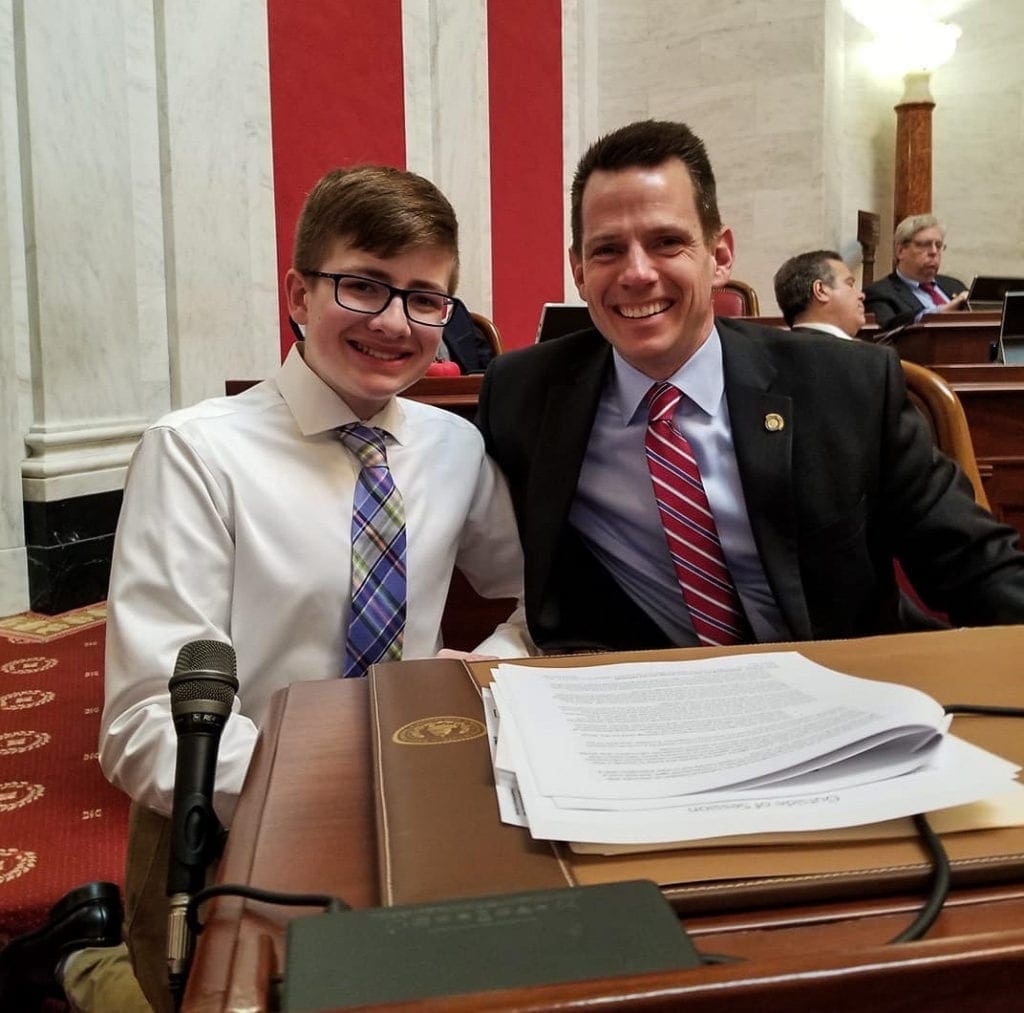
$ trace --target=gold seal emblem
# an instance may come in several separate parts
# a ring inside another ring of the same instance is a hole
[[[34,868],[37,860],[36,852],[14,848],[0,848],[0,883],[5,883],[17,878]]]
[[[486,735],[486,728],[479,720],[458,716],[445,715],[415,720],[401,727],[392,736],[393,742],[400,745],[412,745],[423,746],[449,744],[473,740]]]
[[[26,781],[12,781],[0,784],[0,812],[9,812],[34,802],[45,794],[45,786],[38,784],[32,784]]]
[[[35,674],[52,668],[58,664],[57,658],[36,656],[12,660],[0,666],[0,671],[6,674],[19,675]]]
[[[779,413],[767,413],[764,419],[764,427],[769,432],[777,432],[783,430],[785,426],[785,420]]]
[[[51,691],[26,689],[0,695],[0,710],[10,711],[26,709],[52,703],[55,698],[55,693]]]
[[[19,731],[0,733],[0,755],[12,755],[25,753],[49,744],[51,738],[49,733],[33,731]]]

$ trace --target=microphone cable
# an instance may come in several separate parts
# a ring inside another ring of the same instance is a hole
[[[352,910],[351,905],[342,899],[331,895],[310,893],[292,893],[273,891],[242,884],[219,884],[206,887],[200,890],[189,899],[186,916],[190,929],[197,935],[203,930],[205,923],[199,921],[198,910],[201,905],[218,896],[235,896],[264,903],[286,906],[297,906],[318,907],[328,914]]]
[[[921,839],[931,858],[933,870],[932,888],[925,903],[911,924],[889,942],[895,944],[919,940],[926,934],[941,912],[950,889],[951,869],[948,853],[924,814],[919,814],[912,817]],[[945,714],[952,715],[1007,717],[1024,718],[1024,708],[998,705],[950,704],[943,707]]]

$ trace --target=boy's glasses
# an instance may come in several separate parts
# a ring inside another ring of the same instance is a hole
[[[340,307],[356,312],[372,315],[383,312],[396,296],[401,298],[404,311],[409,321],[413,323],[437,327],[446,325],[452,317],[458,298],[430,290],[408,289],[399,288],[382,281],[351,274],[305,270],[304,274],[334,280],[334,299]]]

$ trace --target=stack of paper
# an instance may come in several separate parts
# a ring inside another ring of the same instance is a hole
[[[936,701],[913,688],[847,676],[788,651],[680,662],[654,662],[568,668],[500,664],[485,699],[501,818],[525,827],[537,838],[620,845],[651,845],[733,835],[849,827],[949,807],[1024,788],[1014,782],[1017,766],[946,733],[950,721]]]

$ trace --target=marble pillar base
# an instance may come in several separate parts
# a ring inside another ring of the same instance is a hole
[[[15,615],[27,610],[29,606],[29,594],[28,590],[26,552],[24,547],[0,549],[0,617]]]
[[[115,531],[123,495],[119,490],[46,502],[25,502],[25,530],[30,608],[34,611],[49,615],[101,601],[106,598]]]

